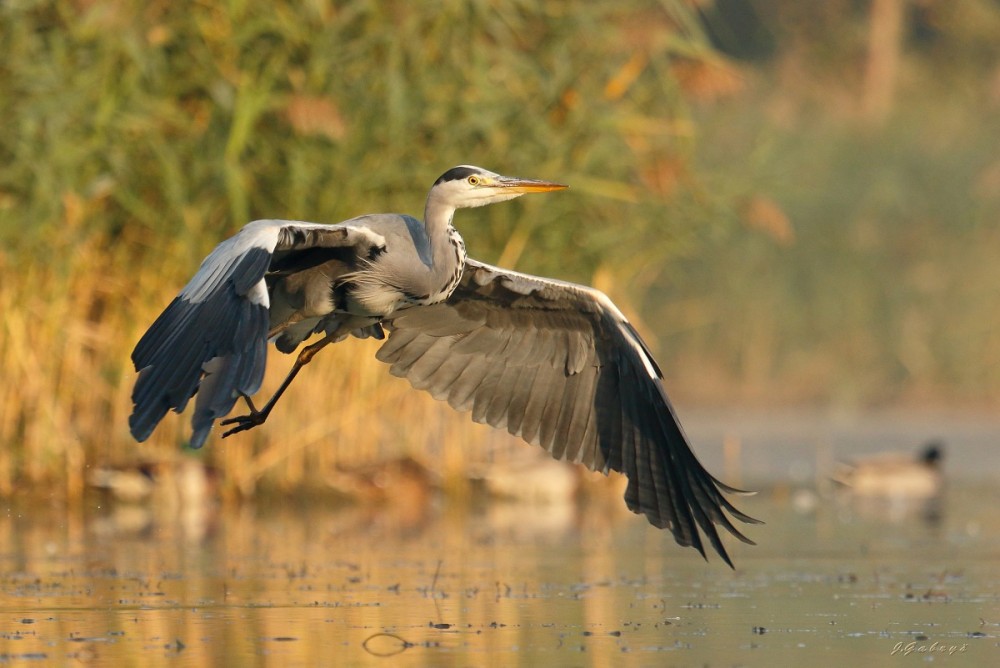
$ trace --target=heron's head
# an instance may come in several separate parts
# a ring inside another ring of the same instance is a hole
[[[476,207],[512,199],[528,193],[544,192],[565,189],[567,185],[544,181],[504,176],[479,167],[464,165],[451,168],[436,180],[429,194],[429,199],[454,208]]]

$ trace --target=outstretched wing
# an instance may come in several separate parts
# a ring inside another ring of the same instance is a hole
[[[650,352],[634,328],[603,293],[586,287],[512,272],[469,260],[459,287],[445,303],[406,310],[387,320],[393,332],[376,356],[391,366],[391,372],[461,411],[470,410],[475,421],[502,428],[548,450],[554,457],[584,464],[592,470],[623,472],[629,480],[624,500],[632,511],[643,514],[658,528],[669,528],[680,545],[693,546],[705,555],[698,527],[725,561],[732,565],[715,526],[721,526],[744,542],[752,543],[733,526],[724,511],[747,524],[759,522],[737,510],[721,493],[738,492],[710,476],[693,454],[664,390],[661,373]]]
[[[362,227],[276,220],[260,220],[251,223],[212,250],[192,279],[143,335],[131,355],[139,375],[132,393],[134,409],[129,419],[131,432],[138,441],[146,440],[169,409],[182,412],[190,398],[197,392],[191,447],[202,446],[215,420],[229,413],[240,394],[253,395],[261,385],[265,368],[269,322],[269,296],[264,277],[272,263],[279,264],[298,252],[298,264],[322,259],[322,249],[354,247],[358,257],[366,257],[385,243],[383,238]]]

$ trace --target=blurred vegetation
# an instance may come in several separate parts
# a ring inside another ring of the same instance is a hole
[[[648,301],[647,317],[657,332],[677,395],[698,403],[831,406],[859,411],[882,406],[937,407],[976,411],[995,410],[1000,402],[1000,139],[1000,2],[979,0],[957,3],[911,0],[814,3],[719,1],[706,19],[719,46],[742,60],[748,86],[723,103],[701,106],[695,116],[698,150],[697,173],[710,177],[709,190],[734,202],[741,226],[731,227],[701,255],[676,261]]]
[[[132,345],[213,245],[251,219],[266,217],[335,222],[371,210],[420,213],[427,187],[449,166],[470,162],[507,173],[567,181],[572,191],[465,213],[457,220],[473,256],[519,269],[599,284],[630,312],[663,355],[672,393],[688,401],[868,405],[911,401],[995,406],[1000,398],[996,222],[1000,222],[1000,68],[1000,9],[993,0],[933,1],[658,0],[535,3],[524,0],[446,0],[430,5],[397,1],[183,3],[129,0],[13,0],[0,5],[0,268],[2,387],[0,391],[0,496],[51,480],[77,498],[91,463],[166,456],[185,440],[187,417],[169,416],[150,442],[139,448],[127,436]],[[510,440],[474,425],[387,375],[367,342],[350,342],[319,357],[264,429],[207,447],[204,455],[226,472],[228,488],[249,495],[261,484],[285,489],[321,480],[345,462],[368,461],[408,451],[436,461],[446,476],[465,472],[473,459],[500,456]],[[289,363],[275,354],[265,394]]]
[[[142,254],[147,243],[161,256],[166,242],[187,254],[181,275],[223,235],[258,217],[279,217],[337,221],[366,211],[420,211],[427,186],[450,165],[473,161],[502,171],[565,178],[581,193],[575,198],[551,198],[530,217],[520,215],[522,205],[481,212],[488,225],[466,225],[470,246],[495,257],[511,242],[537,230],[527,254],[535,267],[567,269],[549,253],[570,245],[575,254],[568,268],[582,279],[605,257],[608,226],[616,228],[611,253],[618,259],[660,254],[672,235],[650,234],[663,201],[655,190],[674,187],[676,175],[690,155],[692,128],[685,114],[683,94],[670,70],[674,61],[713,57],[683,3],[558,3],[449,1],[422,8],[406,2],[232,3],[228,5],[122,2],[62,2],[4,6],[8,52],[2,72],[4,132],[1,234],[19,249],[47,253],[55,236],[70,243],[98,235],[128,243],[145,234],[135,251]],[[570,236],[584,212],[579,198],[588,195],[588,235]]]

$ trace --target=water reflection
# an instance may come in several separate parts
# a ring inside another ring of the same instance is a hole
[[[992,509],[1000,499],[995,489],[951,486],[937,523],[866,512],[822,496],[807,513],[797,510],[788,491],[775,488],[747,501],[747,511],[769,522],[754,534],[759,547],[731,546],[739,570],[732,572],[717,560],[706,563],[636,517],[622,515],[601,505],[489,503],[465,512],[434,497],[417,509],[391,506],[333,509],[325,502],[219,508],[208,504],[197,518],[190,508],[117,504],[105,498],[76,513],[54,508],[9,508],[0,518],[0,663],[118,665],[545,665],[627,666],[756,663],[791,666],[815,659],[828,664],[884,662],[898,643],[952,648],[980,666],[996,658],[1000,612],[1000,520]]]

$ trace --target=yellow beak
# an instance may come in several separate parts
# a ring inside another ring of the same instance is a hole
[[[558,183],[539,180],[510,177],[501,177],[492,185],[514,193],[534,193],[547,192],[565,189],[570,186]]]

